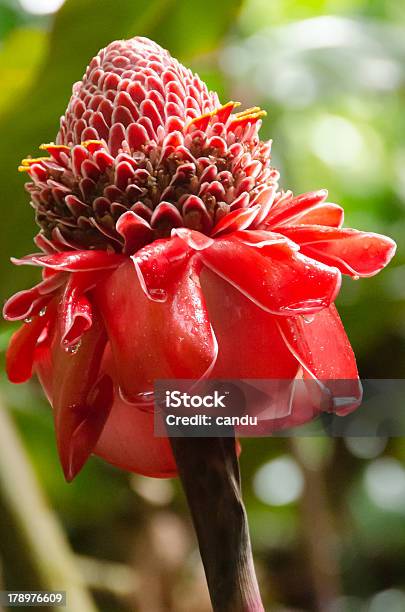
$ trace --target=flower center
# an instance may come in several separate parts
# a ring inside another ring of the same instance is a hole
[[[263,113],[257,107],[240,113],[230,114],[236,104],[232,102],[194,120],[181,130],[173,130],[152,141],[144,128],[135,123],[124,133],[111,134],[108,146],[105,141],[91,140],[72,146],[57,144],[41,145],[51,156],[23,160],[20,170],[27,171],[33,180],[26,186],[36,213],[36,220],[46,238],[76,249],[112,249],[118,252],[124,251],[125,239],[117,224],[123,214],[130,211],[151,230],[144,233],[144,243],[170,235],[172,228],[187,227],[209,235],[217,222],[233,210],[253,206],[261,193],[271,185],[276,186],[278,174],[270,165],[270,144],[259,141],[257,134],[258,122]]]

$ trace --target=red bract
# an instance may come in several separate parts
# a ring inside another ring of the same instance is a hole
[[[93,451],[118,466],[153,476],[171,476],[177,471],[168,440],[154,437],[150,395],[155,379],[175,378],[316,379],[353,379],[351,398],[335,398],[335,410],[343,414],[358,404],[360,395],[355,358],[333,303],[340,288],[341,272],[355,278],[376,274],[393,256],[396,244],[384,236],[342,228],[343,208],[326,201],[326,190],[297,196],[277,190],[278,173],[270,166],[270,144],[259,141],[260,108],[234,113],[234,101],[222,106],[201,80],[154,43],[142,37],[110,44],[92,60],[82,81],[76,84],[55,144],[43,145],[49,156],[22,161],[32,181],[27,186],[41,231],[34,240],[42,252],[13,261],[18,265],[42,266],[43,280],[33,288],[16,294],[5,304],[4,315],[7,320],[27,320],[11,339],[7,357],[8,376],[12,382],[25,382],[35,370],[53,406],[59,454],[66,477],[72,479]],[[319,410],[311,397],[296,396],[290,414],[271,423],[272,429],[305,422]]]

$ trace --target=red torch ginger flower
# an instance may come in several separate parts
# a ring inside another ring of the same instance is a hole
[[[156,44],[142,37],[110,44],[92,60],[81,82],[76,83],[55,144],[42,145],[47,156],[23,160],[21,168],[32,180],[27,186],[40,230],[34,241],[41,252],[13,260],[14,264],[41,266],[43,280],[31,289],[17,293],[5,304],[4,315],[7,320],[27,320],[12,338],[7,356],[9,380],[23,383],[36,371],[53,407],[59,454],[67,480],[73,478],[93,451],[113,464],[150,476],[174,476],[176,468],[168,440],[153,436],[153,414],[141,403],[150,396],[155,379],[192,378],[293,379],[300,376],[316,379],[359,379],[354,356],[333,302],[339,291],[342,272],[354,278],[374,275],[390,261],[396,247],[392,240],[381,235],[342,228],[343,208],[327,201],[326,190],[298,195],[278,190],[278,173],[270,165],[270,143],[258,140],[262,113],[257,107],[235,113],[236,102],[221,105],[216,94],[208,91],[206,85]],[[301,423],[313,416],[315,407],[298,400],[289,416],[273,423],[276,428]],[[350,405],[337,402],[337,412],[346,413],[356,402],[355,396]]]

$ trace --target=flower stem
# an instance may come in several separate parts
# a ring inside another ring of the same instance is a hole
[[[261,600],[254,568],[246,513],[242,499],[240,485],[240,475],[234,437],[222,438],[193,438],[171,437],[170,440],[184,490],[187,498],[198,540],[214,612],[263,612],[264,608]]]

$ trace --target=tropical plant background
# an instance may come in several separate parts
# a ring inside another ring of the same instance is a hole
[[[2,300],[35,279],[31,268],[12,269],[7,257],[31,252],[35,226],[21,177],[16,169],[20,159],[54,138],[74,81],[80,78],[90,57],[111,40],[140,34],[150,36],[198,72],[225,100],[233,99],[268,110],[262,133],[274,139],[274,164],[282,170],[282,186],[299,192],[328,186],[331,200],[345,205],[346,225],[388,234],[396,239],[400,250],[392,265],[376,279],[345,282],[338,304],[364,378],[405,378],[405,5],[402,0],[205,0],[201,3],[182,0],[78,0],[54,0],[0,0],[0,93],[1,287]],[[51,414],[36,381],[16,388],[3,379],[1,383],[0,430],[0,589],[66,589],[69,611],[92,612],[206,612],[210,610],[203,574],[184,498],[176,481],[153,480],[123,473],[93,458],[72,485],[66,485],[57,461]],[[379,438],[310,438],[250,440],[243,443],[241,468],[257,568],[266,608],[275,612],[403,612],[405,608],[405,448],[402,438]],[[1,351],[5,348],[14,326],[0,324]]]

